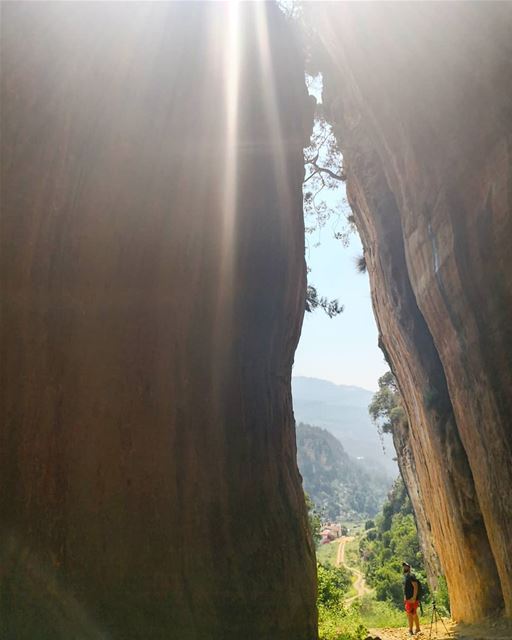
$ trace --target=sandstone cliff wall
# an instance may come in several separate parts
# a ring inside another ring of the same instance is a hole
[[[296,460],[290,389],[291,364],[304,309],[305,276],[301,186],[303,175],[302,147],[309,127],[302,61],[276,6],[193,3],[6,3],[2,8],[2,424],[0,434],[0,508],[2,568],[1,637],[21,639],[71,638],[218,640],[226,638],[311,640],[316,637],[315,565]]]
[[[341,143],[348,177],[348,192],[363,240],[372,288],[373,304],[384,347],[400,385],[410,422],[410,436],[425,516],[448,581],[455,618],[478,620],[503,605],[512,616],[512,451],[510,433],[512,410],[512,345],[510,323],[512,315],[511,201],[512,63],[512,6],[508,3],[380,3],[355,4],[345,3],[316,9],[315,18],[325,52],[324,65],[327,102]]]
[[[435,590],[438,585],[439,576],[442,575],[442,568],[434,545],[432,533],[432,526],[428,515],[422,488],[419,481],[415,453],[415,447],[411,441],[409,425],[406,419],[393,427],[393,442],[397,455],[397,459],[401,476],[404,481],[413,509],[418,532],[418,536],[425,563],[427,578],[431,590]]]

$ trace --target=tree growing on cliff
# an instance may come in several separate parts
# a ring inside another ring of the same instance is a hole
[[[312,538],[315,545],[318,545],[321,539],[321,520],[320,516],[316,510],[315,505],[308,494],[305,491],[304,494],[305,500],[308,513],[308,518],[309,526]]]
[[[306,174],[303,186],[303,209],[306,234],[311,234],[323,228],[328,220],[335,219],[340,220],[343,216],[343,211],[335,204],[330,204],[325,196],[326,192],[331,195],[339,188],[339,183],[344,180],[341,161],[341,154],[331,127],[324,118],[317,115],[311,138],[311,144],[304,152],[304,161]],[[306,312],[321,308],[331,319],[343,312],[343,306],[335,299],[329,300],[325,297],[319,296],[315,286],[310,284],[307,288],[306,303]],[[353,223],[345,223],[344,227],[334,232],[335,237],[347,246],[350,234],[353,230]]]
[[[306,295],[306,311],[310,312],[318,308],[323,309],[328,316],[332,318],[342,313],[344,309],[343,305],[340,305],[337,299],[328,300],[326,297],[318,295],[317,289],[312,285],[308,285]]]
[[[342,242],[344,246],[348,246],[350,236],[355,230],[354,221],[346,198],[340,190],[346,178],[343,168],[341,151],[331,125],[323,115],[323,108],[322,104],[317,104],[315,110],[315,118],[309,146],[304,151],[305,176],[303,186],[303,205],[306,234],[311,234],[323,228],[328,221],[333,221],[334,237]]]
[[[396,380],[392,373],[389,371],[379,378],[378,383],[379,389],[374,395],[371,403],[369,406],[369,412],[380,433],[393,433],[394,427],[401,423],[406,419],[405,412],[403,408],[400,394]]]

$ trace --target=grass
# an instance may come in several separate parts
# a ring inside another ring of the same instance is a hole
[[[316,551],[316,556],[319,563],[325,564],[336,565],[336,558],[339,546],[338,542],[333,542],[319,546]]]
[[[357,595],[357,592],[354,586],[354,585],[356,578],[355,576],[352,576],[352,583],[346,595],[346,599],[353,597]]]
[[[375,600],[371,595],[366,595],[361,599],[359,611],[362,621],[368,628],[391,628],[402,627],[407,624],[405,612],[400,612],[392,604]]]
[[[369,628],[398,628],[407,626],[407,620],[405,612],[397,609],[392,603],[375,600],[371,594],[363,596],[359,606],[359,613],[363,624]],[[420,623],[423,628],[431,622],[427,615],[420,616]]]
[[[344,521],[343,524],[347,527],[349,536],[356,536],[364,531],[365,522],[361,521]]]
[[[345,560],[348,565],[354,568],[360,568],[359,545],[359,539],[357,538],[346,544],[345,549]]]

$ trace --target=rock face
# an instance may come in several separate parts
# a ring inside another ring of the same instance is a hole
[[[409,434],[397,434],[401,465],[416,507],[420,500],[425,510],[416,512],[423,532],[429,529],[449,585],[454,617],[472,622],[505,606],[506,613],[512,616],[512,443],[509,435],[512,412],[512,252],[512,172],[512,6],[508,3],[404,3],[341,3],[312,8],[323,49],[325,100],[341,144],[348,181],[348,193],[363,241],[382,346],[397,377],[406,406],[410,427]],[[413,453],[415,473],[406,471]]]
[[[282,16],[274,5],[202,3],[7,3],[3,8],[2,45],[2,422],[0,444],[2,591],[2,638],[79,638],[214,640],[226,638],[316,639],[315,565],[296,460],[290,389],[291,364],[300,329],[305,297],[304,236],[302,218],[303,147],[311,124],[300,56]]]
[[[435,590],[438,585],[438,579],[442,572],[438,556],[434,546],[432,535],[432,526],[427,514],[426,501],[418,477],[415,455],[415,447],[411,441],[409,424],[406,419],[393,426],[393,442],[397,456],[401,476],[404,481],[414,512],[420,544],[424,558],[428,582],[431,589]]]

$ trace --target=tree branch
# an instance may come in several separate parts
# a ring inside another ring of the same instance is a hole
[[[328,175],[332,178],[338,181],[344,181],[345,179],[343,173],[337,174],[325,167],[320,167],[317,162],[309,161],[308,164],[311,164],[316,170],[313,175],[320,172],[326,173]],[[308,180],[310,176],[309,175]]]
[[[319,170],[315,170],[304,180],[303,184],[306,184],[311,178],[319,173]]]

